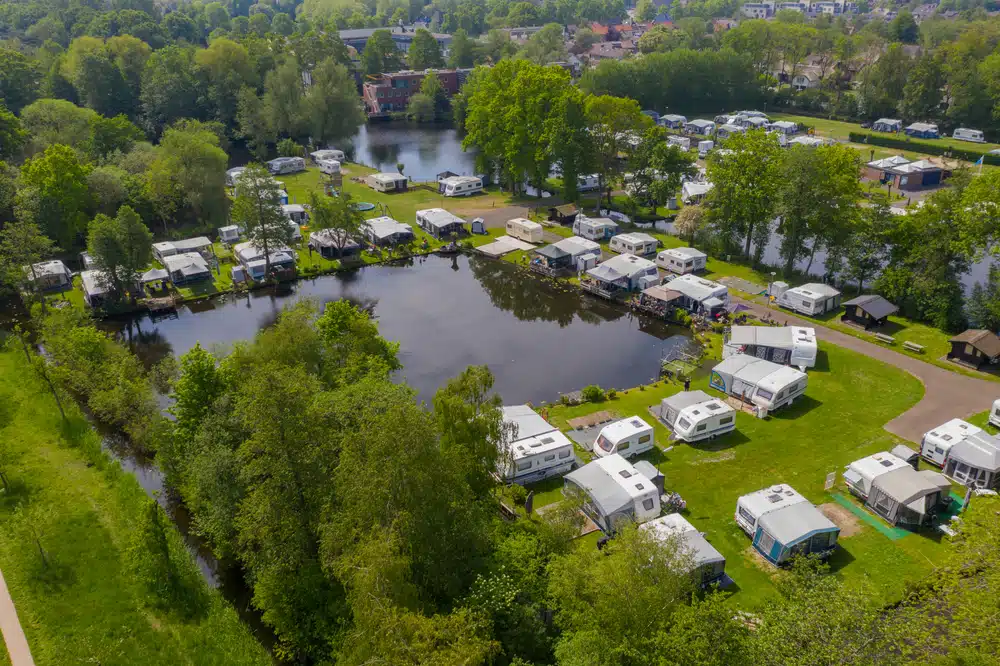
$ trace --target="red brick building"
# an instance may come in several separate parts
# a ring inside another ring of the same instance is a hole
[[[363,99],[368,117],[382,117],[394,112],[405,111],[411,96],[419,91],[425,75],[431,72],[437,75],[449,96],[456,94],[470,70],[444,69],[446,70],[404,71],[384,74],[365,81],[363,85]]]

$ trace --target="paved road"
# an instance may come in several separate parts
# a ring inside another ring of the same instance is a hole
[[[779,321],[794,325],[815,328],[818,339],[858,352],[904,370],[919,379],[925,387],[925,393],[922,399],[909,410],[886,424],[885,428],[896,435],[918,443],[924,433],[952,418],[963,418],[989,409],[994,401],[1000,394],[1000,387],[997,383],[970,377],[941,368],[881,346],[799,318],[784,310],[771,309],[772,316]],[[759,316],[767,312],[769,308],[761,304],[740,299],[735,299],[753,310]]]
[[[0,572],[0,629],[7,651],[12,666],[33,666],[33,661],[25,635],[18,619],[14,605],[3,577]]]

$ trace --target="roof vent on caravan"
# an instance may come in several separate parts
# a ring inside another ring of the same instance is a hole
[[[782,499],[782,497],[780,493],[776,493],[768,496],[768,498],[769,502],[774,503],[780,502]]]
[[[632,426],[637,428],[641,428],[645,426],[645,424],[637,419],[632,419],[630,422]]]
[[[630,478],[631,474],[628,470],[620,470],[619,473],[623,478]]]
[[[555,439],[551,437],[545,437],[540,440],[542,444],[548,444],[552,443],[556,440]]]
[[[784,490],[782,486],[780,485],[776,485],[771,488],[771,491],[775,493],[780,493]]]
[[[533,441],[528,445],[532,448],[537,448],[541,446],[541,442],[536,440],[537,441]]]
[[[712,402],[714,403],[710,403],[705,407],[710,411],[715,411],[721,409],[722,407],[720,404],[716,403]]]
[[[635,486],[637,490],[643,490],[644,488],[643,484],[639,483],[638,482]]]
[[[880,464],[885,467],[893,467],[894,465],[893,461],[887,460],[882,460],[881,459]]]

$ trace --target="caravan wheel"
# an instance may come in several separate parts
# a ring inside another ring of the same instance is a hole
[[[716,434],[712,434],[708,436],[709,441],[712,441],[716,439],[717,435]]]

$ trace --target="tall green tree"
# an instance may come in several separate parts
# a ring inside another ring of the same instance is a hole
[[[753,259],[758,261],[770,237],[772,221],[775,215],[782,176],[782,150],[775,137],[761,130],[751,130],[744,134],[738,134],[727,139],[726,146],[730,152],[722,154],[716,153],[708,160],[707,177],[714,185],[708,196],[709,220],[729,246],[735,246],[742,240],[744,256],[750,257],[752,243],[754,247]]]
[[[21,52],[6,48],[0,48],[0,98],[5,106],[16,114],[25,106],[34,100],[38,95],[40,75],[35,62]]]
[[[28,134],[23,128],[21,121],[0,103],[0,159],[9,159],[18,155],[28,139]]]
[[[26,284],[30,292],[37,293],[38,275],[34,265],[51,256],[56,249],[54,243],[39,230],[38,226],[30,222],[16,221],[5,224],[0,230],[0,283],[14,290]]]
[[[546,65],[554,62],[563,61],[567,58],[567,52],[565,44],[564,28],[560,25],[553,23],[548,23],[540,30],[531,36],[519,54],[537,64]]]
[[[18,190],[15,201],[16,213],[19,219],[35,223],[62,248],[73,248],[81,234],[85,232],[92,200],[86,179],[91,167],[81,163],[75,152],[69,147],[57,144],[49,147],[42,154],[28,160],[21,166]]]
[[[271,129],[276,133],[283,136],[300,137],[305,134],[305,107],[304,102],[305,92],[299,67],[294,58],[286,57],[276,68],[267,73],[264,83],[264,94],[262,100],[265,117]]]
[[[449,55],[448,66],[458,68],[467,68],[471,67],[475,64],[476,56],[476,42],[471,38],[465,29],[460,28],[452,36],[452,41],[449,50]]]
[[[350,241],[356,241],[362,237],[362,229],[365,222],[363,213],[356,208],[350,194],[342,191],[338,197],[326,197],[312,191],[310,198],[310,227],[313,233],[322,230],[328,231],[333,238],[338,248],[345,248]]]
[[[887,253],[886,243],[887,235],[893,224],[893,214],[889,209],[888,197],[875,197],[870,206],[861,208],[852,226],[846,246],[845,263],[845,276],[858,285],[858,293],[863,293],[866,282],[879,273],[885,264]]]
[[[247,50],[244,46],[229,39],[217,39],[212,41],[208,48],[197,51],[194,59],[212,107],[212,117],[228,125],[236,120],[240,91],[246,86],[255,87],[258,81],[257,74]]]
[[[152,235],[135,211],[128,206],[122,206],[114,218],[99,214],[91,223],[89,228],[87,249],[108,288],[115,297],[120,299],[131,298],[135,291],[135,286],[152,261]]]
[[[194,62],[194,49],[180,46],[169,46],[155,52],[148,60],[143,74],[140,99],[142,110],[143,122],[147,131],[158,135],[167,126],[180,118],[196,118],[200,116],[198,102],[201,91]]]
[[[312,73],[312,84],[308,89],[303,100],[305,121],[312,139],[321,144],[344,139],[353,135],[365,120],[365,116],[357,96],[356,88],[353,78],[345,67],[328,57],[320,63]]]
[[[265,258],[265,274],[269,279],[271,272],[270,255],[274,252],[286,247],[291,242],[293,231],[281,208],[277,184],[264,167],[258,164],[250,163],[237,181],[236,192],[231,213],[232,220],[243,227],[249,240],[260,249]]]
[[[654,209],[676,195],[681,186],[683,178],[695,175],[694,159],[689,154],[678,147],[666,143],[666,131],[659,127],[651,127],[643,134],[640,142],[634,151],[628,165],[632,175],[630,186],[632,196],[642,203],[651,205]]]
[[[225,172],[228,160],[226,154],[219,146],[219,136],[209,127],[196,122],[167,129],[164,133],[147,174],[146,192],[165,228],[173,224],[191,223],[215,228],[225,223],[228,203],[225,187]]]
[[[401,65],[401,58],[395,43],[392,39],[391,33],[387,30],[376,30],[368,40],[362,54],[362,65],[364,73],[369,76],[379,75],[383,73],[397,71]]]
[[[940,118],[944,96],[945,77],[943,68],[939,57],[933,54],[925,54],[918,59],[909,73],[899,108],[902,115],[907,118],[933,120]]]
[[[608,202],[610,206],[610,183],[623,171],[623,163],[619,158],[620,154],[630,152],[633,142],[637,143],[643,133],[652,123],[651,119],[643,114],[636,100],[604,95],[586,97],[585,111],[595,153],[602,190],[607,190]]]
[[[407,54],[407,63],[410,69],[420,70],[443,67],[444,61],[439,44],[435,38],[428,30],[421,28],[416,30]]]

